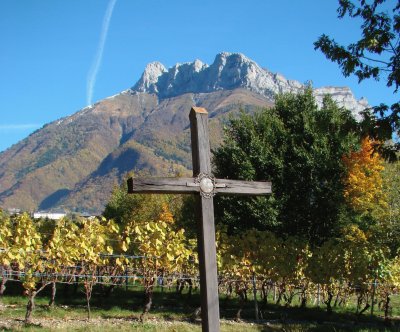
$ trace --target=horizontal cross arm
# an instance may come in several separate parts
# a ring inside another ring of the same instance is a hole
[[[153,194],[162,193],[180,194],[191,193],[195,193],[200,191],[199,186],[188,186],[187,183],[193,183],[194,179],[192,178],[162,178],[153,177],[149,178],[128,178],[128,193],[155,193]]]
[[[149,178],[128,178],[128,193],[153,193],[155,194],[159,193],[184,194],[197,193],[201,191],[198,183],[195,183],[195,178],[162,178],[153,177]],[[226,195],[232,194],[241,195],[265,195],[271,193],[271,182],[260,182],[236,180],[220,179],[215,179],[215,193]]]
[[[271,186],[271,182],[263,182],[247,181],[237,180],[219,179],[215,179],[216,187],[215,192],[223,195],[225,194],[248,195],[266,195],[272,193]]]

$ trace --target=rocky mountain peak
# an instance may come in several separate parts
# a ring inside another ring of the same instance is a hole
[[[187,93],[207,93],[222,90],[232,90],[238,88],[243,88],[259,94],[273,102],[277,93],[296,93],[305,87],[298,81],[286,79],[283,75],[261,68],[257,63],[240,53],[233,53],[223,52],[216,55],[214,62],[210,66],[198,60],[191,63],[177,64],[167,70],[161,63],[157,62],[150,63],[146,68],[142,76],[131,90],[139,92],[155,93],[161,99],[172,97]],[[318,103],[322,104],[323,95],[329,94],[342,106],[352,111],[358,119],[360,110],[364,109],[368,104],[365,99],[356,100],[350,89],[343,87],[326,87],[315,89],[315,95]]]
[[[159,62],[152,62],[147,65],[141,77],[134,87],[133,90],[140,92],[156,93],[158,92],[156,83],[158,82],[159,78],[163,73],[168,72],[164,65]]]
[[[266,70],[261,68],[258,64],[240,53],[230,53],[224,52],[217,55],[213,63],[209,66],[199,60],[189,63],[177,64],[167,70],[161,63],[152,63],[147,66],[141,78],[131,90],[142,92],[155,93],[161,98],[166,98],[190,92],[195,93],[204,93],[227,89],[244,88],[272,98],[276,93],[292,91],[298,89],[302,86],[299,82],[286,80],[283,76],[277,76]]]

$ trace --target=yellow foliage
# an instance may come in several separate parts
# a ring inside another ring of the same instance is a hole
[[[131,261],[138,268],[142,269],[145,276],[144,282],[149,281],[146,279],[151,278],[161,269],[165,272],[172,272],[180,271],[187,262],[192,254],[192,251],[188,249],[186,240],[183,229],[177,230],[174,226],[174,219],[167,204],[163,204],[161,211],[158,216],[155,216],[154,220],[149,220],[142,222],[137,222],[133,221],[125,227],[122,237],[122,249],[143,256],[143,259]]]
[[[362,213],[372,213],[377,212],[381,215],[387,207],[387,201],[383,189],[382,171],[384,171],[383,160],[379,154],[374,151],[374,142],[367,137],[362,140],[360,150],[352,152],[349,155],[343,156],[343,161],[347,168],[348,174],[344,181],[345,187],[344,196],[355,211]]]

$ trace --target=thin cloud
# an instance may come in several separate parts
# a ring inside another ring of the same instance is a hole
[[[22,130],[35,129],[41,127],[41,125],[39,124],[0,124],[0,130],[14,131]]]
[[[107,36],[109,28],[110,21],[112,16],[113,10],[117,0],[110,0],[103,20],[100,39],[96,54],[87,78],[87,105],[91,105],[92,103],[93,94],[98,72],[101,64],[105,43]]]

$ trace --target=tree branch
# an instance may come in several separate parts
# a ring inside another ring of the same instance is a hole
[[[380,60],[374,59],[364,56],[360,56],[360,57],[369,61],[376,62],[384,64],[388,66],[391,63],[387,62]]]

